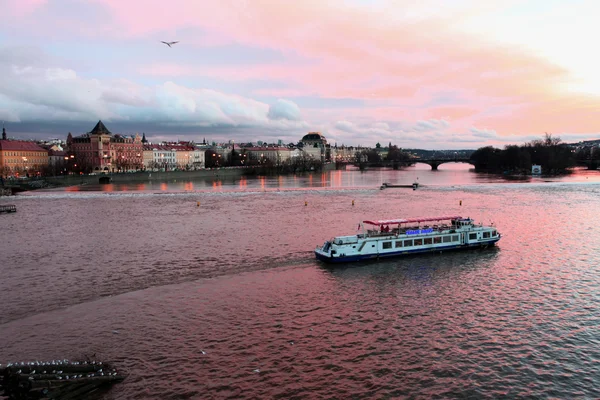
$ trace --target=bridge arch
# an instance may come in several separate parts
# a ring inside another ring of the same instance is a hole
[[[465,158],[453,158],[451,159],[421,159],[415,160],[417,164],[418,163],[422,163],[427,164],[431,166],[432,170],[438,170],[438,168],[441,164],[448,163],[465,163],[470,164],[474,166],[474,162],[469,159]]]

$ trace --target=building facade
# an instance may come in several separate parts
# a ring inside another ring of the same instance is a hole
[[[111,133],[100,120],[91,131],[86,134],[74,137],[69,133],[67,140],[67,150],[69,157],[73,156],[74,160],[68,168],[79,170],[83,172],[120,172],[138,170],[143,167],[143,150],[142,139],[137,133],[134,137],[120,135]]]
[[[0,142],[0,174],[3,176],[24,176],[39,175],[45,170],[48,165],[48,151],[35,143],[30,141],[8,140],[6,137],[6,131],[3,126],[2,139]]]
[[[264,163],[268,160],[271,164],[276,165],[280,165],[286,163],[290,160],[291,156],[291,150],[286,147],[249,147],[241,149],[250,161],[250,164],[255,163],[259,164],[259,165]]]

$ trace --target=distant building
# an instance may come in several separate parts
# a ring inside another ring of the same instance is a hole
[[[330,158],[329,149],[326,138],[319,132],[308,132],[301,140],[304,152],[311,158],[324,162]]]
[[[126,136],[111,133],[100,120],[89,133],[75,137],[69,133],[67,140],[67,152],[74,156],[75,162],[79,164],[79,170],[86,172],[113,172],[133,170],[137,170],[143,168],[143,149],[142,138],[137,134],[134,136]]]
[[[27,141],[11,140],[6,139],[6,129],[3,126],[2,137],[0,141],[0,174],[8,176],[17,175],[36,175],[41,173],[43,169],[48,166],[48,151],[34,142]]]
[[[160,144],[147,144],[143,146],[144,162],[144,167],[150,169],[172,170],[177,167],[177,159],[175,150],[171,146]]]
[[[305,146],[310,146],[310,145],[314,146],[315,144],[324,146],[328,143],[327,142],[326,138],[319,132],[310,132],[304,136],[301,140],[301,141],[304,145]]]
[[[249,163],[252,164],[252,161],[256,161],[259,164],[263,163],[268,159],[272,164],[277,165],[283,164],[289,160],[291,156],[291,150],[286,147],[280,147],[248,147],[243,149],[249,160]]]

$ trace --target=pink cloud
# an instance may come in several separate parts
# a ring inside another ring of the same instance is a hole
[[[5,0],[1,10],[7,14],[16,17],[22,17],[33,12],[47,3],[47,0]]]
[[[394,2],[396,8],[370,9],[347,6],[343,0],[310,0],[293,3],[277,0],[224,0],[216,2],[183,0],[171,0],[166,8],[163,0],[91,0],[109,10],[111,16],[98,29],[98,35],[128,39],[160,35],[175,37],[191,52],[197,47],[233,43],[279,51],[285,56],[309,60],[303,63],[284,60],[269,64],[253,65],[154,64],[140,59],[139,72],[168,79],[190,76],[201,76],[227,81],[269,80],[286,83],[283,89],[257,89],[256,95],[284,96],[312,96],[364,99],[368,107],[342,110],[347,114],[366,119],[392,121],[446,118],[461,127],[480,126],[495,130],[502,135],[520,132],[536,133],[556,129],[583,131],[598,129],[592,116],[600,107],[599,98],[561,93],[559,88],[571,79],[568,71],[519,48],[504,47],[485,41],[485,35],[475,37],[451,29],[460,17],[473,16],[490,6],[468,1],[454,13],[443,14],[430,4],[427,18],[398,18],[398,13],[410,9],[412,1]],[[11,0],[9,4],[31,11],[45,3],[41,0]],[[445,92],[456,93],[457,99],[438,103],[434,101]],[[344,119],[338,113],[312,110],[320,118],[328,115],[337,120]],[[205,31],[204,37],[185,36],[187,31]],[[83,35],[96,35],[94,29],[85,29]]]

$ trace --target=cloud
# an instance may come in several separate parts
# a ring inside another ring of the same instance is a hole
[[[335,128],[342,131],[347,132],[353,133],[358,131],[358,129],[354,123],[347,121],[337,121],[334,125]]]
[[[447,128],[449,125],[447,121],[441,120],[437,120],[434,119],[425,121],[421,120],[419,121],[410,129],[421,132]]]
[[[3,11],[9,15],[16,16],[23,16],[32,12],[39,8],[47,3],[47,0],[5,0],[3,7]]]
[[[100,118],[114,122],[153,123],[178,129],[216,129],[295,132],[323,125],[343,141],[414,140],[414,144],[436,139],[436,146],[444,146],[446,136],[453,141],[478,138],[483,142],[503,141],[547,131],[582,133],[596,131],[600,97],[574,93],[572,71],[527,46],[527,34],[517,35],[519,45],[500,44],[491,30],[468,32],[461,24],[476,20],[484,27],[491,16],[502,20],[516,0],[485,2],[466,0],[442,3],[432,0],[424,0],[417,5],[408,0],[353,1],[351,6],[346,0],[308,0],[290,5],[277,0],[244,1],[224,0],[220,2],[171,0],[167,8],[161,0],[94,0],[86,1],[6,0],[6,19],[19,20],[19,24],[0,25],[0,37],[11,43],[38,43],[53,54],[42,54],[38,48],[15,47],[0,49],[0,115],[15,121],[88,121]],[[172,50],[158,42],[164,39],[181,41]],[[559,31],[566,43],[574,43],[567,32]],[[331,106],[334,99],[344,106]],[[488,130],[470,130],[484,125]],[[144,18],[139,18],[139,9],[144,10]]]
[[[373,124],[373,128],[376,129],[388,131],[390,130],[390,127],[388,123],[382,122],[377,122]]]
[[[269,107],[268,118],[272,120],[281,120],[283,119],[291,121],[301,121],[301,113],[299,108],[294,102],[282,99],[278,99],[277,102]]]
[[[470,130],[473,135],[474,136],[479,138],[488,139],[496,139],[498,136],[496,132],[497,131],[486,129],[478,129],[474,127],[470,128]]]
[[[250,128],[297,131],[308,127],[308,123],[302,120],[300,108],[292,101],[280,99],[271,105],[251,98],[224,93],[210,89],[188,87],[169,81],[153,85],[142,85],[126,79],[91,79],[80,76],[72,69],[61,67],[45,67],[36,62],[37,58],[32,49],[18,51],[20,57],[11,58],[4,55],[15,53],[15,49],[0,48],[0,115],[8,121],[45,121],[49,122],[72,121],[93,121],[100,119],[107,121],[124,121],[204,127]],[[41,59],[44,53],[37,49]]]

